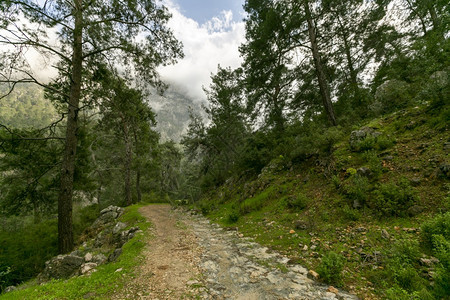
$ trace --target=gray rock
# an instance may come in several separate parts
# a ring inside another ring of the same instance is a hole
[[[367,132],[363,130],[355,130],[357,131],[352,131],[350,137],[350,141],[349,141],[351,148],[356,148],[357,145],[367,137]]]
[[[94,256],[93,255],[92,262],[93,262],[97,264],[98,265],[100,265],[104,263],[108,260],[106,256],[105,255],[100,253],[101,254],[98,254]]]
[[[108,261],[111,262],[113,262],[117,260],[122,253],[123,252],[122,248],[118,248],[116,249],[115,249],[113,253],[108,257]]]
[[[369,137],[375,137],[375,138],[381,135],[381,133],[377,131],[376,132],[373,128],[365,127],[364,127],[359,130],[353,131],[352,131],[350,135],[350,139],[349,142],[351,149],[356,149],[362,141]]]
[[[92,272],[98,265],[96,263],[88,262],[90,263],[85,263],[81,266],[80,270],[80,274],[84,275],[84,274]]]
[[[419,186],[421,183],[421,179],[419,177],[415,177],[410,180],[411,185],[415,186]]]
[[[94,228],[104,226],[107,224],[113,223],[118,218],[123,214],[124,210],[123,208],[115,206],[109,206],[101,211],[100,213],[100,217],[94,222],[93,226]]]
[[[304,230],[308,229],[308,225],[307,222],[300,220],[299,220],[294,223],[294,225],[295,229],[300,230]]]
[[[442,176],[448,178],[450,178],[450,164],[446,163],[443,163],[439,165],[439,169],[441,173]]]
[[[85,262],[90,262],[92,261],[93,255],[91,253],[87,253],[84,257]]]
[[[369,168],[365,167],[362,167],[357,169],[357,174],[363,177],[367,177],[368,178],[372,177],[372,172]]]
[[[135,236],[136,232],[137,232],[140,230],[139,227],[133,227],[129,229],[120,233],[120,244],[122,245]]]
[[[387,239],[388,241],[390,238],[390,234],[386,231],[388,230],[382,229],[381,231],[381,235],[383,239]]]
[[[45,281],[53,278],[56,279],[65,279],[73,276],[77,274],[80,268],[84,261],[84,258],[78,256],[68,255],[59,255],[46,262],[44,270],[38,277],[39,281]]]
[[[13,286],[9,286],[5,288],[4,292],[7,293],[12,292],[17,290],[17,287]]]
[[[423,212],[424,210],[425,209],[421,206],[418,205],[414,205],[410,207],[407,210],[407,214],[411,217],[415,216]]]
[[[353,208],[356,209],[362,208],[362,206],[359,200],[355,199],[353,202]]]
[[[127,227],[127,225],[125,223],[119,222],[114,226],[113,230],[113,234],[117,234]]]

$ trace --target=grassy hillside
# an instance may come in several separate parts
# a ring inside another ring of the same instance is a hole
[[[449,162],[450,138],[448,132],[448,116],[444,114],[434,118],[429,116],[426,106],[412,108],[376,119],[343,135],[339,142],[334,145],[330,156],[314,155],[300,164],[294,164],[281,156],[271,162],[256,179],[235,178],[203,198],[196,206],[208,217],[224,226],[237,228],[245,236],[253,237],[256,241],[288,255],[293,263],[300,263],[319,272],[322,281],[351,291],[366,299],[437,299],[449,297],[450,206]]]
[[[138,234],[123,246],[123,252],[116,262],[105,264],[98,267],[97,271],[88,276],[83,276],[73,277],[67,280],[53,280],[40,286],[35,279],[21,285],[17,291],[7,293],[0,295],[0,299],[102,299],[107,299],[123,288],[135,274],[136,267],[141,263],[143,258],[141,254],[146,243],[143,240],[149,236],[149,229],[151,224],[137,211],[143,205],[134,205],[126,208],[124,215],[120,217],[120,221],[125,222],[129,227],[138,226],[143,230],[143,233]]]

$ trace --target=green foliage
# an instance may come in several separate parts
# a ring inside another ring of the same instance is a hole
[[[2,295],[2,299],[78,299],[90,297],[98,299],[107,299],[112,297],[118,291],[123,289],[129,282],[128,282],[135,274],[135,270],[142,262],[142,252],[147,243],[146,243],[143,236],[149,234],[148,229],[150,225],[143,216],[138,213],[139,205],[134,205],[126,208],[125,214],[121,218],[121,222],[126,222],[130,226],[134,226],[138,225],[145,233],[138,234],[123,246],[123,251],[117,262],[106,264],[98,267],[97,271],[88,276],[84,276],[74,277],[67,280],[57,280],[51,281],[43,285],[33,285],[23,290],[16,291]],[[122,268],[120,273],[115,271]]]
[[[422,225],[420,237],[421,237],[421,245],[428,251],[434,251],[434,242],[435,236],[439,235],[446,240],[450,242],[450,212],[446,212],[446,213],[438,215],[431,219],[426,222]]]
[[[382,160],[378,157],[377,152],[373,150],[368,150],[370,151],[366,151],[363,155],[363,159],[367,162],[367,165],[371,173],[371,177],[377,178],[382,174],[383,170],[382,164]]]
[[[291,196],[286,199],[287,205],[289,208],[297,210],[301,210],[305,209],[310,201],[310,200],[307,196],[302,193],[298,193],[297,195],[293,196]]]
[[[50,101],[44,98],[44,92],[42,88],[32,84],[22,84],[15,87],[14,91],[8,96],[2,99],[0,103],[0,124],[17,129],[22,129],[41,128],[50,125],[50,123],[56,119],[57,115],[56,111]],[[6,94],[9,89],[7,86],[0,84],[0,95]]]
[[[383,216],[389,217],[390,216],[406,216],[406,210],[417,202],[418,198],[415,193],[409,182],[406,178],[401,178],[398,183],[392,183],[380,184],[374,191],[370,201],[369,206]]]
[[[395,143],[395,140],[385,135],[374,136],[369,134],[368,136],[363,139],[352,146],[352,150],[356,151],[357,152],[365,152],[373,150],[377,150],[380,151],[385,150],[392,147]]]
[[[73,223],[75,240],[82,235],[83,231],[87,228],[92,225],[92,223],[99,217],[100,211],[99,206],[98,204],[95,204],[91,205],[80,208],[75,207],[74,210]]]
[[[354,209],[347,205],[346,205],[342,207],[341,212],[345,220],[350,221],[359,221],[361,218],[361,213],[356,209]]]
[[[326,283],[331,284],[338,286],[342,286],[342,273],[345,263],[345,258],[342,256],[332,251],[330,251],[323,257],[321,262],[319,265],[317,270],[320,276]]]
[[[378,87],[375,96],[376,100],[380,102],[381,106],[381,110],[377,113],[382,113],[391,112],[408,106],[410,102],[412,97],[411,97],[409,85],[406,82],[398,80],[392,80],[384,82],[381,86]]]
[[[249,198],[243,201],[240,205],[240,214],[248,214],[248,213],[260,210],[262,208],[264,203],[267,199],[267,195],[263,193],[262,193],[254,197],[250,198]]]
[[[357,174],[350,177],[347,181],[344,187],[346,194],[349,199],[354,201],[354,203],[358,203],[358,205],[365,205],[368,199],[369,192],[370,186],[369,180],[365,177],[364,177]]]
[[[15,285],[31,278],[42,270],[45,262],[53,256],[57,254],[57,226],[56,219],[51,219],[37,224],[23,224],[16,228],[10,228],[13,230],[0,230],[0,258],[0,271],[4,273],[1,277],[1,282],[0,290],[11,285]]]
[[[239,219],[239,213],[237,211],[233,211],[230,213],[229,214],[227,218],[227,222],[231,224],[232,224],[236,223]]]
[[[402,240],[397,242],[396,242],[390,250],[388,254],[390,258],[387,264],[384,274],[386,276],[385,280],[385,284],[388,285],[388,282],[393,283],[393,288],[388,291],[388,295],[407,295],[424,288],[426,282],[420,275],[416,267],[421,254],[419,246],[417,242],[413,240]]]

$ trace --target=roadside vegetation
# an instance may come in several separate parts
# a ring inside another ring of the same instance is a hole
[[[135,274],[136,267],[142,262],[143,258],[141,254],[143,249],[146,244],[145,240],[152,237],[149,231],[151,224],[137,211],[142,205],[137,204],[132,206],[127,207],[123,216],[121,216],[120,221],[124,222],[129,226],[138,226],[143,232],[138,234],[123,246],[123,251],[119,258],[116,262],[106,264],[98,267],[98,270],[87,276],[74,277],[67,280],[53,280],[42,285],[36,284],[35,280],[29,281],[20,286],[20,290],[4,294],[1,298],[4,299],[81,299],[85,298],[94,299],[104,299],[110,297],[122,289]]]

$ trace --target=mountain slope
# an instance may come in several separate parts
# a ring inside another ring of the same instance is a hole
[[[331,155],[315,155],[307,160],[294,165],[281,156],[270,163],[257,178],[248,179],[244,177],[231,179],[223,186],[211,192],[197,203],[197,207],[211,219],[225,226],[238,228],[240,232],[267,246],[287,254],[293,262],[298,262],[319,271],[323,281],[346,289],[368,299],[388,298],[393,299],[431,299],[450,296],[447,281],[449,274],[448,255],[443,254],[450,244],[450,213],[439,215],[449,210],[449,162],[450,141],[447,121],[441,117],[432,117],[426,105],[398,112],[375,120],[343,135],[342,139],[333,147]],[[441,246],[426,244],[426,240],[436,236],[442,235]]]

